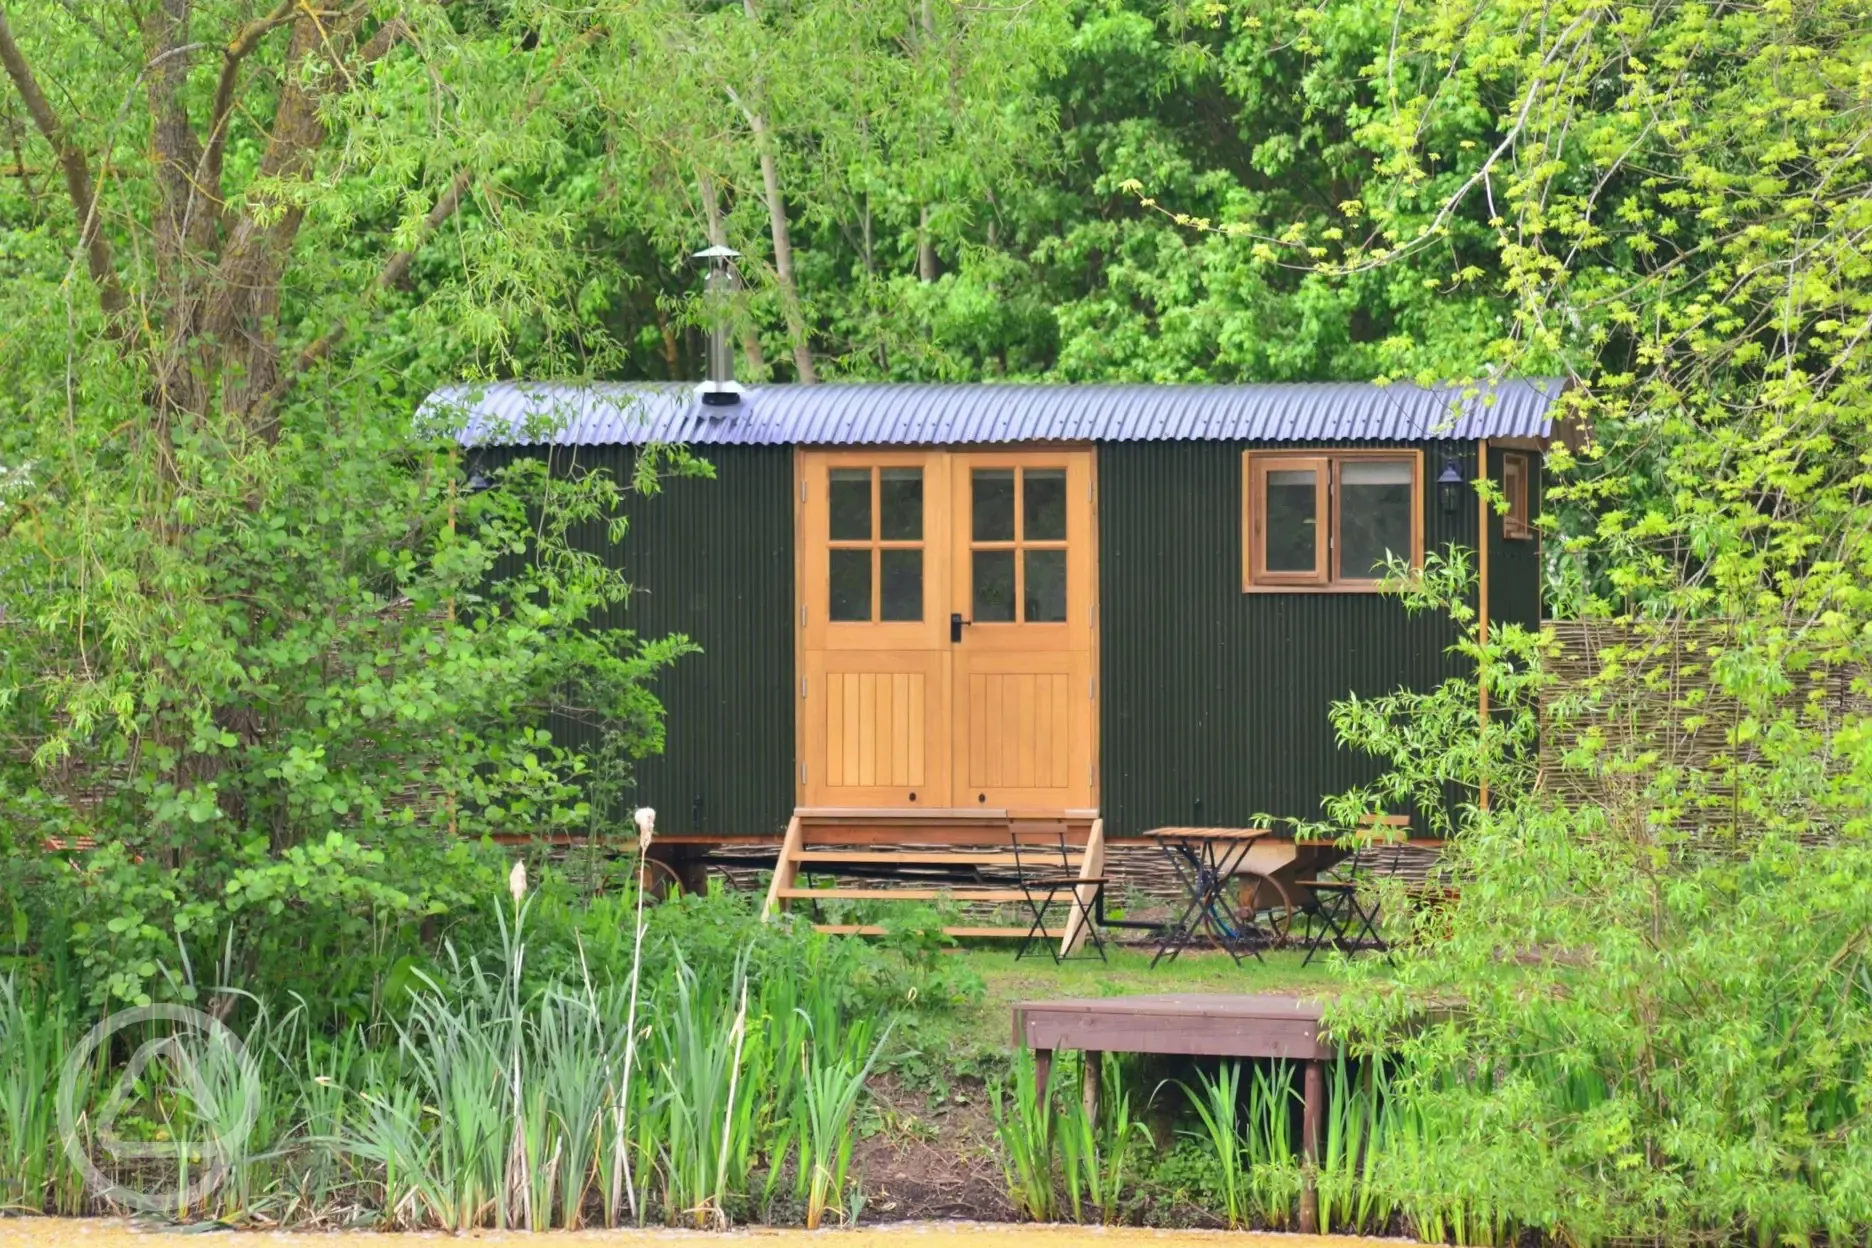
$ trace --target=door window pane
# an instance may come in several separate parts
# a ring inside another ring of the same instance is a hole
[[[1010,469],[975,469],[972,474],[972,538],[976,541],[1014,541],[1014,506],[1015,492],[1014,471]]]
[[[834,621],[871,621],[871,586],[872,554],[869,548],[858,550],[833,550],[829,552],[829,583],[830,589],[829,618]]]
[[[1317,565],[1319,517],[1316,513],[1318,498],[1316,469],[1272,469],[1266,473],[1265,542],[1265,567],[1270,572],[1313,572]]]
[[[922,536],[923,500],[923,474],[920,468],[882,468],[880,472],[879,493],[880,537],[884,540],[920,540]],[[887,572],[884,582],[886,593],[890,584]]]
[[[917,621],[923,618],[922,550],[918,549],[885,549],[880,552],[881,567],[880,584],[880,619],[886,621]]]
[[[1010,550],[996,551],[974,551],[972,559],[973,600],[973,622],[1012,622],[1015,618],[1015,553]]]
[[[832,540],[868,540],[872,539],[871,504],[871,471],[867,469],[835,469],[830,470],[828,491],[829,535]]]
[[[1066,620],[1066,550],[1025,550],[1024,619],[1028,622],[1058,622]]]
[[[1046,541],[1065,540],[1067,536],[1066,509],[1066,473],[1064,469],[1034,469],[1025,471],[1023,479],[1023,539],[1027,541]]]
[[[1391,558],[1408,559],[1412,552],[1412,465],[1406,460],[1347,460],[1339,466],[1339,572],[1346,579],[1369,579],[1384,575],[1383,565]]]

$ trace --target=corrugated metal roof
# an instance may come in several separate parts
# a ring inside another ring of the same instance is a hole
[[[656,442],[702,445],[944,445],[1027,442],[1170,441],[1399,441],[1549,436],[1549,408],[1562,389],[1558,379],[1513,379],[1469,386],[1421,387],[1407,384],[1325,383],[1230,385],[863,384],[781,385],[752,388],[737,407],[704,407],[688,385],[615,383],[564,384],[509,382],[443,388],[424,401],[423,413],[455,427],[463,444],[608,445]]]

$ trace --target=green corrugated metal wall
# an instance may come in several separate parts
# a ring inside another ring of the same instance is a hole
[[[1435,683],[1450,673],[1451,626],[1437,617],[1409,617],[1394,599],[1378,595],[1241,593],[1241,444],[1123,443],[1098,448],[1101,684],[1101,802],[1110,836],[1167,824],[1245,825],[1259,815],[1316,817],[1321,797],[1369,777],[1369,761],[1338,748],[1325,714],[1334,699]],[[757,833],[781,830],[794,804],[794,562],[792,447],[719,447],[708,451],[717,479],[671,481],[661,496],[632,504],[630,532],[613,548],[596,525],[579,540],[624,568],[640,592],[603,622],[650,637],[684,631],[704,647],[657,682],[667,709],[667,753],[639,763],[633,802],[656,806],[662,832]],[[1537,622],[1539,577],[1537,544],[1501,541],[1498,518],[1492,523],[1491,615]],[[1425,445],[1426,545],[1475,544],[1476,504],[1467,489],[1455,515],[1444,515],[1433,484],[1451,448]],[[629,474],[631,451],[614,447],[555,452],[555,461]],[[583,739],[578,725],[555,721],[554,736],[569,743]],[[1474,446],[1457,452],[1466,477],[1474,472]]]
[[[1504,516],[1490,512],[1490,620],[1516,623],[1531,630],[1539,627],[1541,618],[1543,578],[1539,540],[1533,539],[1506,539],[1503,534]],[[1526,451],[1529,461],[1528,501],[1530,517],[1539,516],[1542,484],[1541,455]],[[1490,451],[1490,477],[1497,487],[1502,486],[1504,453],[1493,446]]]
[[[654,686],[666,709],[666,752],[638,762],[632,805],[652,805],[660,833],[757,833],[783,830],[793,807],[794,721],[793,448],[723,446],[702,455],[715,466],[716,479],[672,478],[657,497],[631,499],[628,531],[620,544],[608,546],[603,526],[593,525],[575,536],[581,547],[600,550],[627,574],[638,592],[602,620],[604,626],[630,628],[644,638],[685,632],[704,652],[678,661]],[[634,454],[628,447],[555,450],[554,467],[601,467],[627,482]],[[557,741],[585,741],[590,730],[557,719],[550,726]]]
[[[1428,688],[1451,673],[1452,626],[1442,618],[1409,615],[1393,597],[1375,594],[1243,594],[1241,581],[1242,444],[1163,443],[1102,444],[1099,451],[1101,802],[1108,836],[1132,835],[1154,826],[1185,824],[1242,826],[1260,816],[1318,817],[1322,797],[1369,778],[1369,760],[1339,749],[1326,715],[1331,702],[1353,692],[1372,696],[1406,685]],[[1451,448],[1440,442],[1425,446],[1426,548],[1435,549],[1454,541],[1474,550],[1477,506],[1467,489],[1455,515],[1444,515],[1433,484]],[[1466,477],[1475,471],[1473,444],[1459,448]]]

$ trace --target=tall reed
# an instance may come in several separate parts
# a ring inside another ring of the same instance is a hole
[[[1244,1134],[1244,1154],[1248,1177],[1247,1207],[1252,1217],[1268,1226],[1283,1227],[1288,1224],[1303,1181],[1294,1128],[1302,1100],[1295,1086],[1297,1070],[1291,1063],[1282,1060],[1255,1066],[1250,1084]]]
[[[1075,1221],[1084,1221],[1083,1204],[1090,1203],[1102,1224],[1116,1223],[1124,1194],[1127,1160],[1133,1138],[1150,1138],[1143,1124],[1132,1119],[1130,1095],[1123,1083],[1123,1064],[1115,1053],[1098,1054],[1100,1094],[1096,1113],[1087,1113],[1083,1098],[1067,1096],[1062,1099],[1057,1128],[1068,1199]],[[1093,1060],[1094,1054],[1080,1054],[1080,1063]]]
[[[736,1105],[745,1024],[746,954],[736,960],[731,998],[743,1001],[738,1011],[725,1014],[719,999],[711,1009],[693,969],[679,957],[674,980],[674,995],[656,1030],[660,1044],[659,1074],[668,1098],[667,1135],[660,1145],[666,1217],[687,1220],[698,1229],[726,1222],[725,1200],[730,1191],[741,1191],[751,1148],[752,1096],[743,1094]]]
[[[1243,1164],[1243,1147],[1237,1124],[1242,1069],[1240,1062],[1224,1062],[1213,1079],[1205,1072],[1199,1072],[1200,1094],[1183,1085],[1191,1105],[1198,1115],[1217,1166],[1223,1204],[1222,1212],[1230,1230],[1246,1225],[1248,1210],[1247,1176]]]
[[[75,1049],[79,1037],[68,1012],[41,989],[19,985],[11,975],[0,977],[0,1208],[36,1212],[49,1208],[59,1212],[77,1212],[83,1200],[82,1190],[63,1162],[55,1097],[63,1055]]]
[[[872,1046],[869,1020],[856,1020],[841,1042],[835,1039],[805,1046],[801,1051],[800,1118],[803,1125],[799,1155],[800,1172],[804,1179],[807,1229],[818,1229],[828,1208],[848,1217],[846,1189],[855,1135],[855,1118],[868,1078],[888,1039],[889,1030]]]
[[[1011,1104],[998,1081],[988,1086],[1007,1189],[1018,1215],[1037,1221],[1052,1221],[1057,1210],[1053,1166],[1057,1117],[1051,1097],[1037,1095],[1035,1059],[1027,1049],[1016,1049],[1011,1067]]]

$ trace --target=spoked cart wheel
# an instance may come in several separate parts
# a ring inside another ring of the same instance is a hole
[[[1288,946],[1291,927],[1297,909],[1287,888],[1275,877],[1249,872],[1238,875],[1239,893],[1239,920],[1244,930],[1256,933],[1267,942],[1265,947],[1284,948]]]
[[[647,856],[640,856],[638,860],[638,884],[645,892],[646,903],[651,904],[679,896],[686,890],[677,871],[667,862]]]

